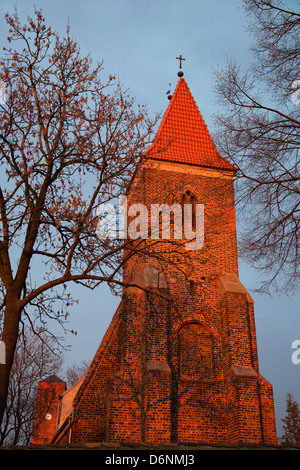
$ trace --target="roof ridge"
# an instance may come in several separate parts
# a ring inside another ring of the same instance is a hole
[[[167,108],[157,132],[156,136],[157,138],[163,126],[164,121],[166,120],[173,106],[175,99],[175,97],[177,94],[180,86],[183,81],[185,82],[186,81],[182,78],[181,77],[178,81],[172,96],[171,97],[170,102]]]

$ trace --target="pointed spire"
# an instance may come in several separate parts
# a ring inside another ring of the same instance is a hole
[[[217,150],[201,114],[184,78],[180,77],[168,107],[165,113],[153,143],[149,149],[145,152],[145,157],[160,160],[220,169],[236,171],[236,167],[220,155]]]

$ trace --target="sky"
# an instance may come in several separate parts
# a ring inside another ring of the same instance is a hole
[[[164,112],[168,105],[166,92],[171,87],[173,91],[178,79],[177,75],[179,64],[176,58],[181,54],[186,59],[183,63],[184,76],[210,132],[214,132],[213,115],[219,111],[213,91],[214,79],[213,69],[226,66],[227,58],[233,58],[246,68],[251,59],[250,46],[251,41],[246,30],[247,20],[241,7],[242,0],[123,0],[0,0],[0,51],[5,43],[7,32],[3,14],[12,11],[16,4],[21,20],[33,15],[34,7],[42,10],[48,24],[63,36],[69,23],[72,38],[78,42],[83,56],[89,54],[94,61],[103,61],[104,73],[115,75],[140,105],[147,105],[150,116],[158,112]],[[254,299],[255,315],[260,372],[273,386],[278,435],[281,436],[281,420],[286,412],[286,393],[291,393],[300,406],[300,364],[292,363],[292,342],[300,338],[300,295],[288,298],[283,291],[280,297],[253,294],[251,290],[258,286],[260,275],[240,260],[240,279]],[[77,331],[77,336],[67,335],[64,342],[72,346],[71,351],[65,354],[65,365],[92,360],[120,300],[112,295],[105,285],[94,291],[76,287],[76,294],[80,304],[71,312],[70,328]],[[297,10],[297,0],[286,0],[286,4]]]

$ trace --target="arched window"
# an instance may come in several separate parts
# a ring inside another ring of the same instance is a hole
[[[195,231],[196,227],[196,197],[188,190],[183,194],[181,203],[182,209],[182,220],[183,234],[184,232],[184,228],[186,224],[189,224],[189,230]]]
[[[211,379],[213,373],[212,350],[212,333],[205,325],[195,322],[190,322],[181,327],[178,333],[179,338],[179,366],[180,378],[184,378],[196,380],[207,379]]]

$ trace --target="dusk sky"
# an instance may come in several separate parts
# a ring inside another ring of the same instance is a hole
[[[214,79],[213,68],[226,66],[227,58],[236,59],[245,69],[251,60],[250,47],[251,40],[246,30],[247,20],[242,9],[242,0],[122,0],[21,0],[0,0],[1,30],[0,49],[6,44],[7,30],[3,15],[7,12],[12,12],[15,4],[22,20],[33,15],[34,7],[42,9],[47,23],[60,34],[64,34],[69,23],[72,37],[78,42],[83,56],[89,54],[96,61],[103,61],[104,73],[115,75],[138,103],[147,105],[150,115],[154,116],[155,112],[164,112],[168,105],[166,93],[168,89],[174,90],[177,82],[178,61],[176,57],[181,54],[186,59],[183,64],[184,76],[210,132],[214,133],[213,115],[219,111],[213,91]],[[254,299],[260,373],[273,385],[278,432],[279,438],[281,434],[281,419],[285,413],[287,392],[291,393],[300,405],[300,365],[293,364],[291,357],[293,352],[292,342],[300,338],[300,294],[289,299],[283,291],[280,298],[250,293],[252,288],[257,287],[260,275],[240,260],[240,279]],[[120,300],[112,296],[107,287],[94,291],[76,288],[76,295],[80,302],[71,313],[70,327],[77,331],[77,336],[67,335],[65,342],[72,345],[71,351],[65,354],[66,364],[79,363],[83,360],[91,362]],[[299,8],[298,0],[286,0],[285,4],[295,9]]]

